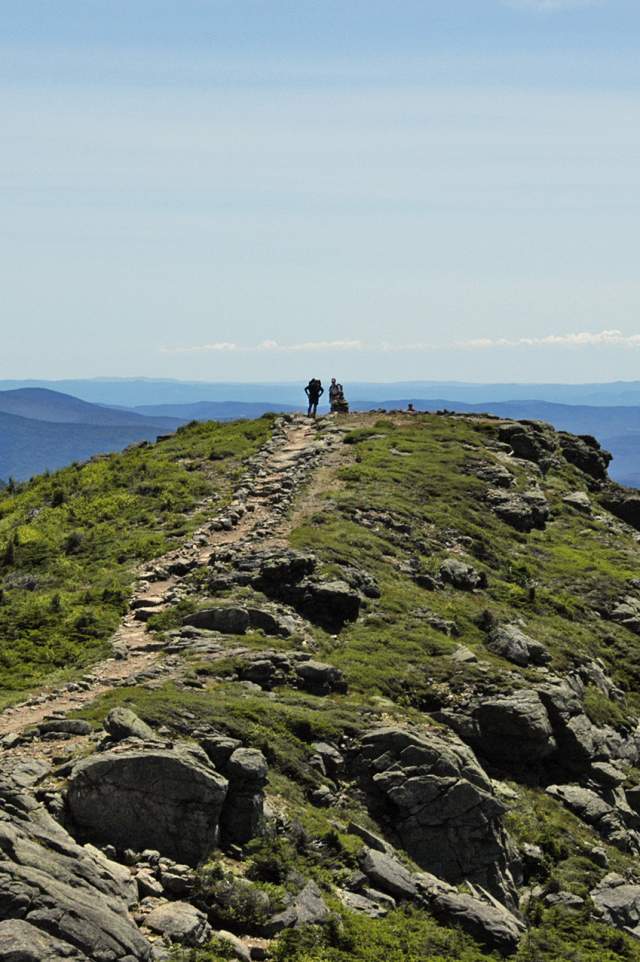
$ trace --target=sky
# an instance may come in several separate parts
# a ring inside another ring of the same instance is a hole
[[[640,377],[640,61],[638,0],[59,0],[0,0],[0,378],[136,376],[216,380],[296,380],[314,376],[361,380],[450,379],[481,381],[600,381]]]

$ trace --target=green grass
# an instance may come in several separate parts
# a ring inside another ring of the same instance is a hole
[[[5,703],[23,691],[85,666],[107,652],[109,638],[126,609],[136,566],[160,555],[183,540],[206,515],[197,509],[202,500],[215,494],[222,505],[228,500],[245,458],[257,450],[271,433],[271,418],[251,422],[190,424],[156,446],[146,444],[34,479],[14,492],[0,492],[0,700]]]
[[[553,657],[552,667],[562,672],[584,657],[603,657],[615,681],[631,695],[630,705],[636,706],[635,690],[640,687],[640,643],[621,627],[605,622],[596,614],[594,598],[621,596],[638,570],[638,548],[633,536],[613,533],[604,522],[580,515],[562,503],[562,494],[584,486],[584,477],[568,464],[541,482],[554,511],[546,530],[522,535],[496,517],[484,500],[486,486],[474,475],[473,462],[496,458],[486,446],[496,429],[491,425],[454,418],[421,416],[390,427],[377,421],[373,440],[366,426],[353,431],[359,440],[351,463],[338,472],[339,487],[325,491],[324,509],[306,518],[290,536],[293,546],[314,551],[332,571],[341,563],[361,565],[376,577],[382,589],[382,599],[369,605],[375,615],[345,628],[333,650],[331,640],[325,637],[326,650],[360,690],[400,696],[419,706],[429,702],[429,688],[443,680],[455,683],[447,656],[459,641],[477,651],[499,686],[507,664],[486,652],[478,620],[487,607],[500,620],[524,619],[528,632],[547,645]],[[451,550],[488,575],[488,590],[474,594],[455,591],[430,592],[418,587],[402,568],[414,558],[422,572],[435,574]],[[460,639],[449,639],[414,616],[421,606],[457,623],[461,631]],[[395,523],[410,524],[410,534],[399,534],[383,520],[374,531],[357,523],[357,512],[381,511]],[[513,468],[520,490],[529,485],[519,464]],[[608,715],[613,722],[621,720],[615,708]],[[393,454],[400,449],[409,456]]]

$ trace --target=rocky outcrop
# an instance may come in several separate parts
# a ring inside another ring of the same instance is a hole
[[[521,690],[510,695],[479,699],[472,708],[463,714],[452,710],[443,710],[438,717],[449,724],[479,755],[499,770],[535,780],[540,777],[540,764],[557,750],[557,746],[548,714],[538,694],[531,690]]]
[[[309,881],[284,910],[271,918],[264,926],[264,933],[268,936],[274,936],[286,928],[299,928],[305,925],[318,924],[326,921],[329,917],[329,909],[324,901],[320,890],[315,882]]]
[[[592,901],[596,909],[605,921],[640,939],[640,885],[635,882],[630,882],[622,876],[616,873],[608,873],[590,893]]]
[[[266,783],[268,771],[267,763],[262,752],[256,749],[239,747],[231,754],[224,769],[229,781],[228,795],[222,814],[221,827],[225,844],[244,844],[261,832],[264,818],[264,787]]]
[[[400,902],[411,902],[427,906],[429,911],[446,924],[458,927],[472,936],[491,951],[497,950],[501,954],[507,956],[515,952],[525,927],[517,916],[491,898],[457,891],[454,887],[427,873],[414,874],[393,855],[365,847],[360,858],[360,867],[373,889],[366,889],[368,903],[359,908],[352,901],[351,906],[370,915],[380,915],[378,893],[383,892]]]
[[[515,625],[497,625],[489,633],[486,645],[489,650],[520,666],[525,667],[531,664],[536,665],[544,665],[550,661],[550,656],[545,646],[527,635]]]
[[[490,951],[496,951],[505,957],[515,953],[526,928],[517,916],[502,906],[488,900],[480,899],[469,894],[453,890],[436,892],[430,902],[430,908],[434,915],[446,924],[458,927],[482,944]]]
[[[432,731],[417,733],[395,728],[377,729],[364,735],[349,757],[350,767],[364,793],[371,812],[418,864],[433,874],[454,884],[467,879],[482,885],[506,902],[512,901],[515,889],[511,873],[512,849],[501,822],[506,807],[495,795],[490,781],[478,763],[471,749],[454,736]]]
[[[636,489],[626,488],[610,482],[603,494],[601,500],[604,507],[619,519],[640,531],[640,494]]]
[[[66,943],[27,922],[17,919],[13,919],[0,922],[0,962],[60,962],[64,960],[68,962],[90,962],[88,956]]]
[[[88,959],[97,962],[147,962],[151,957],[151,947],[128,915],[127,908],[138,898],[136,885],[129,870],[111,861],[91,847],[81,847],[35,799],[32,788],[47,769],[36,763],[23,763],[11,771],[5,770],[0,781],[0,957],[8,960],[21,959],[18,950],[26,952],[24,959],[68,959],[78,962]],[[10,938],[16,939],[11,956],[8,946]]]
[[[241,679],[252,682],[269,691],[279,685],[290,685],[320,696],[326,695],[332,692],[346,692],[347,684],[342,671],[334,666],[311,658],[309,654],[301,652],[280,652],[267,650],[258,653],[248,652],[239,659],[237,670]]]
[[[224,634],[243,634],[248,630],[250,622],[248,611],[244,608],[236,606],[221,606],[206,608],[187,616],[183,620],[183,625],[214,631],[218,631]]]
[[[219,821],[228,786],[227,780],[215,770],[204,752],[184,747],[173,749],[109,751],[89,757],[76,765],[69,781],[67,801],[71,817],[80,835],[93,841],[112,844],[118,849],[157,849],[163,854],[189,864],[196,864],[218,844]]]
[[[528,421],[517,421],[501,424],[498,430],[498,436],[501,442],[509,444],[515,457],[534,462],[539,465],[545,473],[553,463],[556,447],[553,429],[542,422]]]
[[[549,505],[543,493],[535,487],[520,493],[495,488],[491,488],[487,493],[487,499],[492,509],[499,518],[517,530],[526,533],[535,529],[544,530],[550,515]]]
[[[566,460],[597,481],[604,481],[607,477],[607,470],[613,456],[601,447],[598,441],[592,435],[574,435],[564,432],[558,432],[558,440],[562,454]]]
[[[640,820],[626,803],[624,793],[620,790],[601,788],[600,792],[578,785],[549,785],[547,792],[558,799],[571,811],[587,824],[591,826],[605,839],[622,850],[636,854],[640,853]]]
[[[529,783],[589,779],[598,782],[605,778],[597,766],[618,760],[634,764],[638,757],[638,740],[635,732],[625,737],[611,727],[594,725],[585,713],[582,697],[586,688],[585,682],[577,674],[570,677],[571,683],[554,678],[526,689],[519,689],[511,694],[487,696],[477,693],[468,698],[467,703],[441,710],[436,717],[448,724],[497,773],[524,780]],[[599,680],[609,692],[606,682],[597,674],[597,665],[590,671],[585,670],[589,685]]]
[[[345,579],[325,580],[315,576],[316,560],[314,556],[289,549],[274,548],[261,551],[238,552],[231,549],[217,552],[211,560],[210,589],[216,591],[225,590],[235,585],[250,586],[273,600],[289,605],[310,621],[332,631],[339,631],[346,623],[357,620],[363,596],[376,597],[379,593],[375,581],[359,569],[345,568]],[[189,624],[197,624],[192,619],[196,616],[198,627],[209,627],[201,622],[202,612],[190,617]],[[362,586],[355,589],[354,584]]]

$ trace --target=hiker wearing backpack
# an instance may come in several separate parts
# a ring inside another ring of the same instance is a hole
[[[323,388],[320,380],[316,378],[312,378],[304,389],[308,399],[308,417],[316,418],[317,408],[320,398],[324,392],[324,388]]]

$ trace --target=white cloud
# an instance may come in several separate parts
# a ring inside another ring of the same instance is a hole
[[[478,338],[458,342],[453,346],[465,349],[483,349],[501,347],[586,347],[613,346],[640,347],[640,334],[625,335],[622,331],[614,329],[597,332],[585,332],[562,334],[553,334],[542,337],[500,338]]]
[[[192,346],[161,347],[161,352],[170,354],[193,353],[263,353],[285,354],[296,353],[366,352],[379,354],[392,353],[422,353],[445,350],[483,350],[505,348],[640,347],[640,334],[625,335],[621,330],[611,329],[598,332],[582,332],[546,335],[541,337],[498,338],[482,337],[438,344],[431,342],[368,342],[360,340],[332,340],[282,344],[275,340],[265,340],[253,345],[243,345],[233,342],[215,342]]]
[[[247,353],[265,352],[284,353],[336,351],[357,351],[366,349],[366,344],[359,340],[312,341],[289,344],[281,344],[274,340],[265,340],[255,345],[242,345],[232,342],[214,342],[201,345],[189,346],[161,347],[160,352],[174,354],[187,353],[230,352]]]

